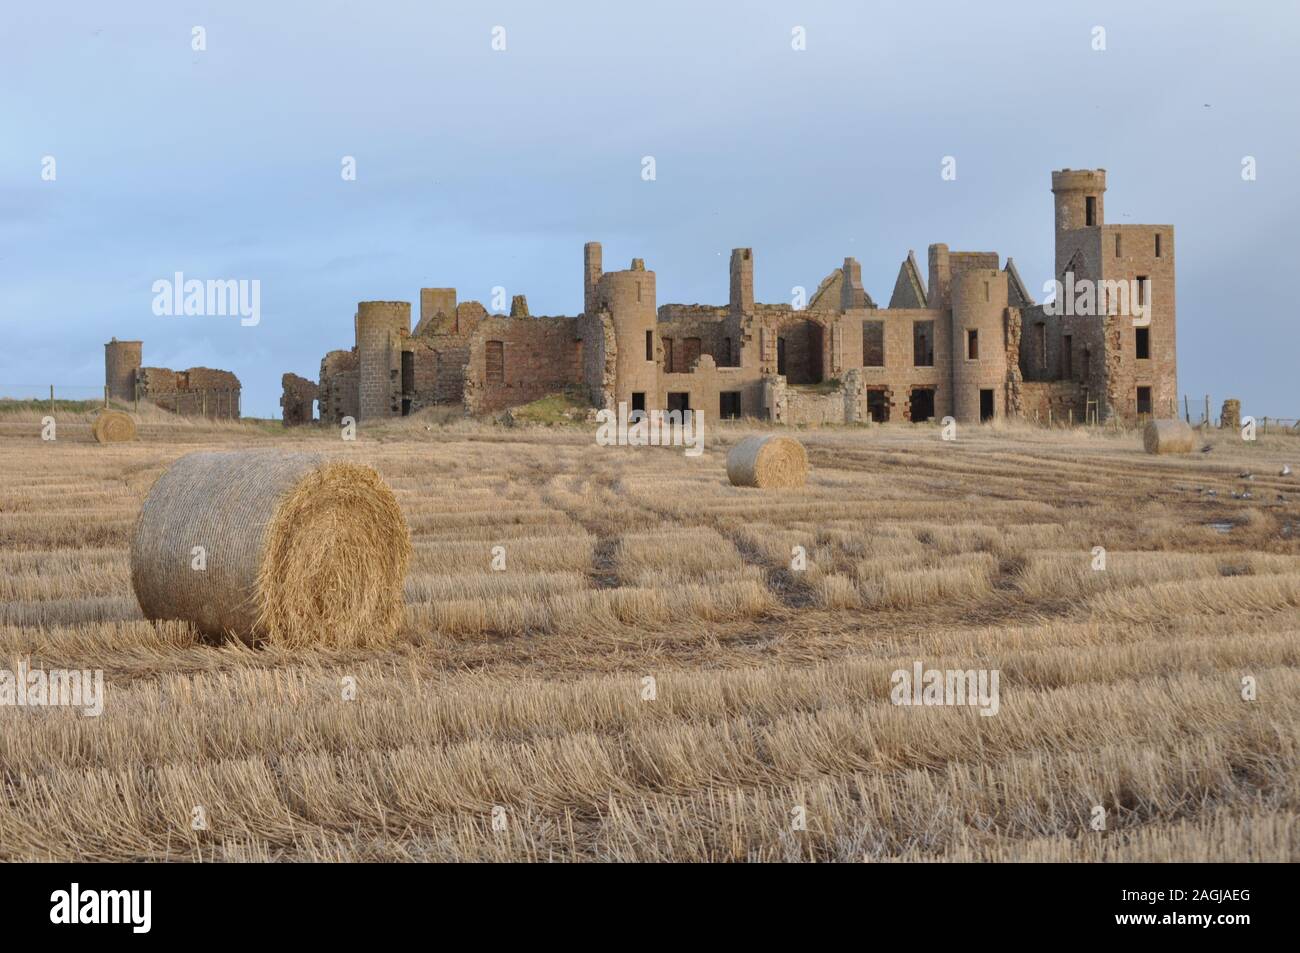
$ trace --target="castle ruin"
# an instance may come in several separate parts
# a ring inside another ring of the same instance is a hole
[[[925,275],[912,252],[902,261],[888,306],[880,308],[862,285],[860,264],[852,258],[826,276],[804,308],[754,301],[754,255],[748,247],[731,251],[729,301],[723,305],[657,304],[656,274],[635,258],[627,270],[605,272],[599,243],[583,247],[583,312],[577,316],[530,316],[524,296],[515,296],[509,316],[491,314],[477,301],[457,302],[456,288],[421,288],[418,323],[412,328],[410,302],[361,301],[354,317],[354,347],[324,355],[318,384],[285,374],[285,423],[310,421],[313,389],[321,421],[399,417],[430,405],[461,404],[469,414],[490,413],[567,390],[602,408],[626,403],[630,410],[701,410],[718,418],[751,417],[789,424],[919,421],[951,415],[961,422],[1015,417],[1084,421],[1175,415],[1176,384],[1173,226],[1105,224],[1105,169],[1052,172],[1055,207],[1055,274],[1069,298],[1039,305],[1024,286],[1011,259],[1002,264],[998,252],[953,252],[944,244],[929,245]],[[1140,319],[1130,313],[1134,304],[1146,307]]]
[[[238,419],[240,414],[241,384],[232,372],[201,367],[178,371],[167,368],[142,366],[142,341],[120,341],[114,337],[105,344],[106,389],[109,399],[127,402],[143,399],[176,413],[189,416],[202,416],[214,419]]]

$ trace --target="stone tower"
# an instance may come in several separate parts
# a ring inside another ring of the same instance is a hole
[[[596,308],[609,314],[614,328],[616,352],[616,376],[615,403],[626,402],[629,409],[659,409],[656,327],[656,277],[654,271],[647,271],[641,259],[633,259],[630,270],[603,273],[596,291]]]
[[[356,317],[356,342],[359,366],[359,420],[401,415],[401,343],[404,335],[410,335],[411,306],[409,302],[387,301],[359,302]]]
[[[1085,285],[1095,301],[1092,314],[1076,314],[1062,319],[1062,333],[1071,336],[1072,349],[1085,349],[1088,355],[1087,398],[1096,401],[1102,419],[1116,414],[1128,420],[1144,416],[1176,416],[1177,410],[1174,230],[1170,225],[1106,224],[1104,212],[1106,170],[1061,170],[1052,172],[1052,189],[1055,200],[1056,278],[1062,281],[1068,271],[1077,288]]]
[[[953,413],[957,419],[971,421],[1000,418],[1006,415],[1006,388],[1008,365],[1005,338],[1005,315],[1008,304],[1007,273],[998,269],[974,269],[957,274],[951,281]]]
[[[1055,203],[1056,277],[1060,276],[1080,248],[1080,237],[1067,234],[1085,229],[1099,229],[1104,223],[1104,194],[1106,190],[1106,173],[1105,169],[1087,170],[1064,169],[1052,172],[1052,188]],[[1089,268],[1095,267],[1096,263],[1085,253],[1082,259]],[[1076,278],[1085,276],[1077,273]],[[1089,273],[1090,278],[1098,277]]]
[[[142,366],[142,341],[119,341],[114,337],[105,346],[106,386],[111,399],[126,401],[135,400],[136,373]]]

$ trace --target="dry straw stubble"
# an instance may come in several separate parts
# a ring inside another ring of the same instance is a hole
[[[257,450],[193,453],[181,458],[154,484],[142,508],[131,545],[131,577],[136,596],[147,619],[186,619],[207,636],[232,634],[245,641],[296,647],[314,645],[336,648],[380,644],[392,637],[403,616],[402,588],[411,552],[409,529],[392,492],[372,467],[331,461],[314,454]]]
[[[727,475],[732,485],[773,489],[785,489],[802,487],[806,484],[808,469],[807,455],[802,443],[792,438],[770,435],[753,435],[743,439],[730,449],[727,456]]]

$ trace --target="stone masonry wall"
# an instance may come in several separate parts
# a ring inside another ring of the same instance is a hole
[[[465,405],[468,413],[487,413],[527,403],[545,396],[582,386],[581,350],[575,318],[529,317],[525,318],[489,317],[480,323],[471,346],[465,373]],[[494,341],[502,342],[502,381],[487,380],[487,344]]]
[[[580,373],[583,388],[589,401],[598,408],[613,409],[616,379],[616,337],[611,319],[608,315],[597,313],[585,313],[576,321],[582,347]]]
[[[313,382],[293,373],[285,373],[282,377],[282,395],[280,401],[284,426],[294,426],[311,423],[314,418],[314,410],[313,405],[318,396],[318,386]]]

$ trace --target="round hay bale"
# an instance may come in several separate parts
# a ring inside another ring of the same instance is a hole
[[[92,426],[92,431],[96,441],[102,444],[106,443],[127,442],[135,439],[137,435],[137,427],[135,421],[129,414],[115,410],[105,409],[98,414]]]
[[[795,439],[771,435],[754,435],[743,439],[730,449],[727,458],[727,474],[732,485],[776,489],[798,488],[805,485],[808,472],[807,454],[802,444]]]
[[[137,521],[131,548],[132,585],[146,618],[187,620],[207,636],[231,634],[243,640],[293,647],[312,645],[337,648],[379,644],[393,636],[403,618],[403,586],[411,551],[409,531],[394,494],[375,470],[365,465],[329,461],[315,454],[258,450],[190,453],[177,461],[153,484]]]
[[[1145,426],[1143,432],[1143,443],[1145,452],[1155,454],[1188,453],[1195,449],[1195,434],[1192,428],[1183,421],[1175,419],[1150,420]]]

